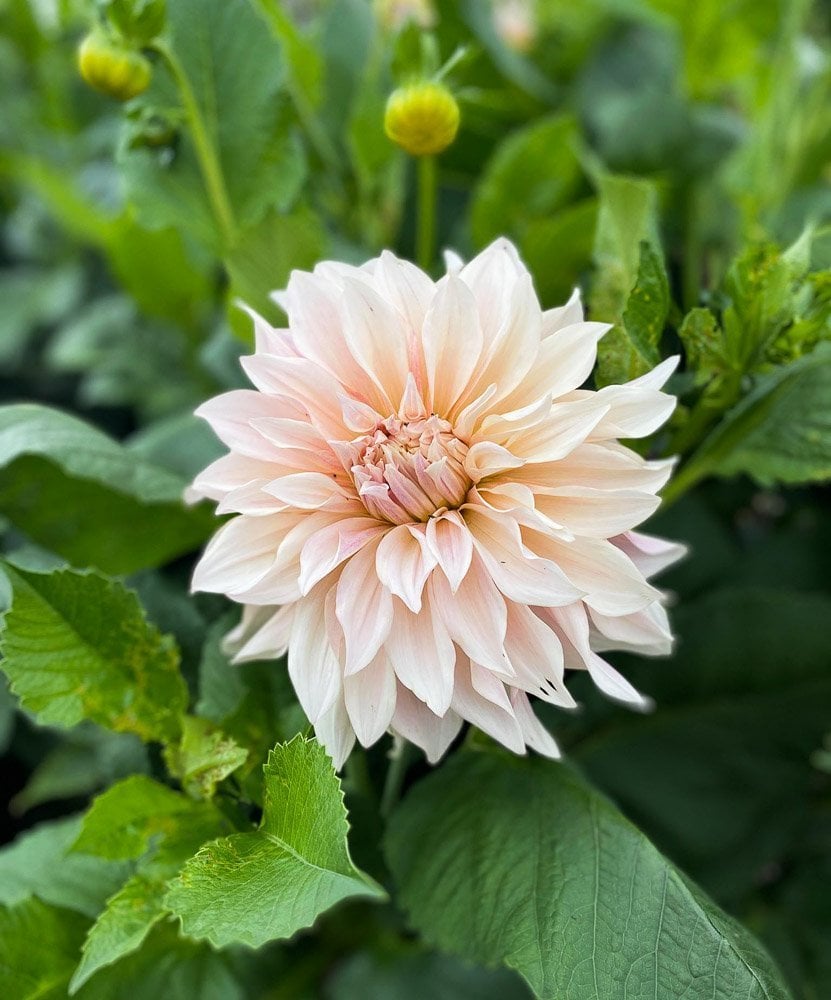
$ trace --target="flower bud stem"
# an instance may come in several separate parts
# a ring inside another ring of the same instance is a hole
[[[416,257],[419,266],[426,271],[430,270],[434,261],[436,232],[437,192],[437,164],[435,156],[420,156],[417,160],[417,212]]]
[[[163,41],[156,39],[152,46],[165,61],[180,93],[187,121],[190,127],[197,157],[207,192],[209,201],[221,235],[223,246],[226,250],[233,243],[236,227],[233,213],[217,151],[210,137],[188,76],[172,50]]]
[[[380,811],[382,818],[388,819],[400,798],[407,770],[412,760],[412,744],[396,735],[390,756],[390,761],[381,798]]]

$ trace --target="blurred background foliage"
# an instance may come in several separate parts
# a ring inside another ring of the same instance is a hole
[[[394,85],[465,48],[447,79],[463,110],[459,139],[439,160],[439,245],[469,255],[503,233],[516,241],[548,308],[582,285],[591,317],[616,323],[601,347],[597,384],[637,377],[669,353],[684,357],[672,386],[682,403],[653,452],[681,455],[680,470],[650,528],[690,544],[692,555],[662,581],[677,595],[678,653],[657,664],[620,656],[629,677],[659,703],[654,716],[633,716],[584,692],[584,712],[548,719],[576,762],[671,858],[766,941],[799,999],[831,997],[831,781],[823,740],[831,725],[828,479],[831,462],[831,7],[805,0],[499,0],[379,0],[169,0],[161,40],[145,46],[153,76],[148,90],[122,104],[90,89],[77,73],[76,48],[97,18],[117,16],[120,0],[98,7],[89,0],[0,0],[0,398],[10,405],[0,408],[0,513],[5,551],[32,568],[68,562],[126,576],[158,628],[176,635],[186,677],[205,711],[254,752],[250,769],[258,769],[268,747],[302,727],[280,669],[254,667],[229,691],[217,638],[231,625],[221,601],[185,597],[192,554],[213,528],[209,514],[179,505],[182,483],[222,450],[190,413],[209,394],[245,384],[236,361],[252,341],[241,299],[277,323],[282,315],[268,293],[323,257],[359,262],[386,247],[413,256],[414,164],[383,136],[383,108]],[[215,954],[159,925],[121,973],[135,999],[159,994],[159,962],[179,956],[164,996],[408,997],[525,995],[515,976],[472,969],[413,944],[393,910],[353,903],[329,915],[294,947]],[[10,803],[3,837],[78,811],[95,792],[127,774],[159,771],[153,748],[87,723],[67,731],[38,726],[2,692],[0,732]],[[376,874],[372,805],[347,770],[355,859]],[[92,979],[81,996],[122,996],[105,972]],[[29,889],[45,905],[69,905],[59,892]],[[384,765],[382,749],[367,756],[371,785]],[[211,994],[194,992],[207,975],[219,984]]]

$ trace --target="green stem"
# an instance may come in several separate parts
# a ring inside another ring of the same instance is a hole
[[[417,179],[418,195],[416,249],[416,261],[423,270],[429,270],[433,263],[435,252],[437,196],[437,164],[435,156],[424,156],[417,159]]]
[[[219,157],[202,115],[188,76],[175,54],[163,41],[156,40],[152,46],[166,62],[179,90],[211,206],[225,247],[231,246],[235,234],[236,225]]]
[[[395,742],[390,755],[390,762],[387,772],[381,800],[380,811],[382,818],[388,819],[400,797],[410,760],[410,744],[399,737],[395,737]]]

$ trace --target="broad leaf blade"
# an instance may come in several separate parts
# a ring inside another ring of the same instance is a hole
[[[540,998],[580,997],[601,1000],[652,1000],[657,997],[746,997],[784,1000],[788,996],[771,961],[752,937],[722,914],[701,890],[690,884],[609,802],[565,767],[538,759],[522,760],[499,753],[462,752],[416,787],[394,816],[387,841],[389,862],[414,926],[434,945],[484,963],[502,962],[522,973]]]
[[[311,925],[319,914],[341,900],[352,897],[383,897],[382,890],[356,869],[349,856],[346,840],[348,824],[339,782],[328,756],[319,744],[299,737],[274,749],[265,768],[265,795],[263,820],[259,831],[234,835],[207,844],[187,864],[165,899],[167,907],[182,920],[183,932],[198,939],[207,938],[216,948],[238,942],[257,947],[272,939],[289,937],[302,928]]]
[[[36,542],[81,565],[94,564],[105,572],[124,573],[160,564],[197,547],[210,531],[212,522],[205,511],[187,511],[180,502],[186,480],[135,455],[106,435],[75,417],[35,404],[18,404],[0,407],[0,512]]]
[[[47,573],[34,573],[5,565],[4,569],[13,587],[13,606],[5,617],[0,648],[4,658],[3,667],[24,707],[36,713],[42,723],[70,727],[86,718],[117,732],[133,732],[145,740],[171,741],[178,736],[181,716],[187,704],[187,689],[178,668],[178,653],[174,643],[147,622],[135,594],[119,583],[94,573],[62,569]]]

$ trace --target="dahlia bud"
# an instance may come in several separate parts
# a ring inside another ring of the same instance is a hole
[[[122,101],[132,98],[146,90],[151,80],[152,68],[149,61],[141,54],[109,40],[102,32],[93,31],[84,38],[78,50],[78,65],[81,76],[93,89]]]
[[[458,130],[460,115],[459,106],[450,91],[441,84],[430,82],[420,82],[403,86],[392,93],[387,102],[384,125],[387,136],[412,156],[426,156],[442,153],[454,140]]]

